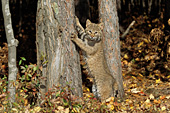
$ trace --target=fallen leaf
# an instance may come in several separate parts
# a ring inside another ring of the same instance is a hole
[[[153,94],[150,94],[149,97],[150,100],[154,100],[154,98]]]
[[[161,101],[162,100],[165,99],[165,96],[160,96]]]
[[[69,113],[69,108],[67,108],[63,111],[65,111],[65,113]]]
[[[159,104],[162,102],[159,100],[154,99],[154,103]]]
[[[32,110],[35,112],[39,112],[41,109],[41,107],[36,107]]]
[[[165,97],[167,98],[165,99],[170,99],[170,95],[169,95]]]
[[[137,93],[142,92],[136,89],[138,88],[133,88],[135,89],[131,89],[132,94],[133,93]]]
[[[166,108],[165,106],[161,106],[161,110],[163,111],[167,109]]]
[[[106,102],[109,102],[114,101],[114,97],[111,97],[107,99],[106,98]]]
[[[157,80],[156,81],[157,84],[162,83],[160,79],[160,78]]]

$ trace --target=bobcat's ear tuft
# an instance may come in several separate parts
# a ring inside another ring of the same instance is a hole
[[[104,27],[104,24],[102,23],[100,23],[99,26],[101,29],[102,31]]]
[[[86,21],[86,27],[90,25],[91,23],[91,22],[88,18]]]

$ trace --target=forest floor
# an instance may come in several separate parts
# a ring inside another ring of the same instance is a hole
[[[28,73],[29,69],[25,72],[21,72],[18,75],[18,82],[17,89],[17,95],[18,97],[13,109],[9,109],[13,111],[13,112],[24,111],[27,113],[32,112],[55,112],[53,113],[64,112],[66,113],[71,112],[109,112],[124,112],[122,113],[131,112],[160,112],[164,113],[170,112],[170,63],[169,59],[170,51],[170,45],[169,36],[166,36],[163,31],[164,26],[160,20],[156,18],[151,20],[146,16],[140,16],[138,17],[134,17],[130,20],[134,20],[137,22],[132,27],[128,33],[125,38],[121,38],[121,59],[122,65],[125,95],[123,102],[120,102],[119,99],[113,98],[109,98],[105,103],[101,103],[95,99],[91,93],[90,93],[88,88],[84,88],[84,98],[78,99],[75,97],[64,90],[62,92],[58,90],[59,94],[56,94],[56,99],[51,99],[52,92],[49,91],[46,95],[46,97],[40,107],[36,104],[38,89],[31,83],[35,82],[35,72],[30,76],[28,80],[25,78]],[[8,53],[7,43],[2,43],[0,49],[0,107],[0,112],[9,112],[8,108],[7,93],[7,86],[8,66],[7,68],[8,60]],[[26,60],[23,57],[18,63]],[[26,76],[20,76],[21,73]],[[27,69],[29,66],[24,65]],[[29,64],[35,66],[37,64]],[[27,80],[27,83],[23,82]]]

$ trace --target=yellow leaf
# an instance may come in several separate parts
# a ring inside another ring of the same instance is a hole
[[[113,112],[114,108],[114,105],[111,105],[110,107],[110,111],[111,109]]]
[[[123,60],[123,64],[128,65],[128,61],[127,60]]]
[[[131,106],[130,109],[133,109],[133,106]]]
[[[90,92],[89,88],[87,88],[87,91]]]
[[[132,76],[133,79],[136,79],[136,77]]]
[[[168,75],[167,78],[170,78],[170,75]]]
[[[74,108],[72,110],[73,113],[79,113],[80,111],[78,109]]]
[[[162,29],[166,28],[165,27],[164,23],[162,26]]]
[[[127,86],[126,83],[123,83],[123,86],[126,87]]]
[[[88,94],[86,96],[89,98],[92,96]]]
[[[139,43],[137,47],[139,47],[145,43],[143,41]]]
[[[159,83],[161,83],[160,77],[158,80],[156,80],[157,85]]]
[[[139,73],[138,75],[142,77],[143,77],[143,75]]]
[[[35,112],[39,112],[41,109],[41,107],[36,107],[32,110]]]
[[[152,27],[151,24],[148,24],[149,27]]]
[[[25,106],[27,106],[28,102],[27,98],[26,100],[25,98],[24,105]]]
[[[138,50],[139,53],[143,52],[141,51],[143,50]]]
[[[131,89],[128,89],[127,92],[131,92]]]
[[[126,53],[124,56],[125,59],[129,59],[128,55]]]
[[[140,59],[138,58],[136,58],[135,61],[140,61]]]
[[[144,39],[142,40],[146,43],[148,43],[150,42],[146,39]]]

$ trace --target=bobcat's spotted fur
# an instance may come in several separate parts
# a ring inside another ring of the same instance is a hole
[[[103,101],[112,96],[114,96],[114,86],[115,80],[111,74],[106,63],[105,57],[104,57],[102,40],[103,38],[102,32],[103,28],[103,23],[97,24],[93,23],[89,20],[86,21],[86,27],[85,31],[84,29],[79,22],[78,18],[76,18],[76,28],[81,37],[81,39],[79,39],[77,35],[74,32],[72,35],[71,40],[77,44],[84,52],[84,54],[82,54],[86,57],[85,59],[87,63],[88,67],[89,70],[91,75],[94,79],[94,83],[92,89],[94,95],[102,101]]]

